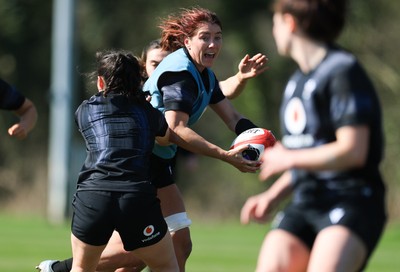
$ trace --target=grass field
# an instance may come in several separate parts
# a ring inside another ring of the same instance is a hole
[[[258,250],[267,227],[258,225],[242,226],[237,223],[205,223],[200,220],[195,220],[192,229],[193,251],[187,266],[187,272],[239,272],[254,271]],[[61,226],[51,226],[42,218],[17,217],[9,215],[0,215],[0,272],[24,272],[35,271],[34,266],[44,259],[60,259],[71,256],[69,240],[69,222]],[[375,252],[366,271],[371,272],[391,272],[400,271],[400,224],[392,224],[387,229],[378,248]]]

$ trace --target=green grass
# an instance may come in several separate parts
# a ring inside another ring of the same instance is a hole
[[[25,217],[15,217],[7,215],[0,215],[0,271],[5,272],[23,272],[36,271],[34,268],[41,260],[51,258],[63,258],[71,255],[69,229],[67,224],[55,227],[48,224],[44,219]]]
[[[254,225],[242,226],[237,223],[214,223],[204,224],[194,220],[191,230],[191,234],[193,242],[193,249],[192,254],[188,261],[187,267],[187,271],[194,272],[214,271],[217,272],[228,271],[232,272],[237,271],[254,271],[259,248],[268,226]]]
[[[396,223],[388,226],[377,248],[373,254],[368,266],[365,272],[389,272],[400,271],[400,223]]]
[[[196,219],[191,229],[193,244],[193,251],[187,265],[187,272],[239,272],[254,271],[258,251],[268,226],[257,225],[241,226],[236,222],[226,223],[216,222],[207,224],[198,219]],[[35,217],[17,217],[9,215],[0,215],[0,272],[24,272],[35,271],[34,267],[43,259],[60,259],[71,256],[69,236],[69,222],[61,226],[53,226],[47,223],[44,219]],[[399,271],[400,263],[400,224],[391,224],[385,233],[367,268],[366,272],[391,272]]]

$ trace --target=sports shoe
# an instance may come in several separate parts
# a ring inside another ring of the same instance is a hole
[[[36,269],[40,271],[41,272],[54,272],[52,268],[52,265],[58,261],[55,260],[44,260],[46,261],[42,261],[37,267],[36,265]]]

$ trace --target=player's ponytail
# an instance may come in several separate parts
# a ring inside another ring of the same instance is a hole
[[[102,76],[104,78],[106,85],[102,95],[107,96],[109,92],[119,93],[124,95],[139,102],[145,102],[145,96],[141,89],[142,85],[141,67],[137,58],[130,53],[125,51],[116,51],[113,50],[109,51],[104,51],[96,53],[97,61],[97,72],[98,76]]]

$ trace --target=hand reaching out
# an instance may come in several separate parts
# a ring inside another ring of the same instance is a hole
[[[21,140],[27,137],[28,133],[28,131],[24,126],[19,123],[15,124],[8,129],[8,133],[9,135],[18,139]]]
[[[276,142],[273,147],[268,148],[265,150],[261,159],[262,163],[261,170],[259,176],[259,180],[266,180],[274,175],[279,174],[291,168],[291,158],[288,153],[291,152],[283,146],[280,142]]]
[[[239,80],[241,81],[249,79],[255,77],[260,74],[267,70],[269,67],[267,66],[268,58],[264,55],[260,53],[257,54],[250,58],[248,54],[241,60],[238,66],[238,71]]]
[[[245,56],[240,62],[238,66],[238,72],[234,75],[230,77],[223,81],[220,81],[220,86],[223,93],[228,99],[233,99],[239,96],[245,88],[247,80],[253,78],[267,70],[269,67],[265,64],[267,64],[268,60],[266,56],[260,53],[259,53],[251,57],[247,53]]]
[[[8,129],[8,134],[12,137],[14,137],[20,140],[25,139],[31,130],[35,127],[37,119],[37,113],[36,108],[32,101],[27,98],[26,98],[24,102],[21,107],[17,109],[14,113],[20,118],[19,122],[15,124]]]
[[[252,221],[261,223],[265,222],[268,218],[269,213],[273,210],[273,201],[268,197],[267,191],[262,193],[248,198],[241,210],[240,220],[242,224],[248,224]]]

